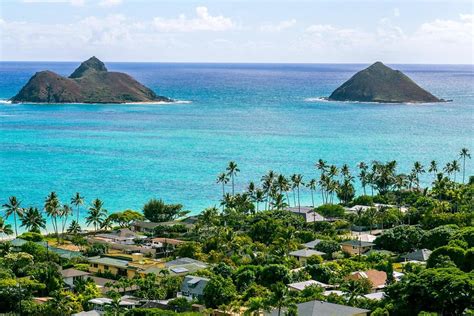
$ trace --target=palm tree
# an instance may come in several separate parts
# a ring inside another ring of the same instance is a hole
[[[273,285],[271,290],[271,294],[268,298],[267,304],[271,307],[276,308],[278,312],[277,315],[280,316],[282,308],[287,307],[293,306],[294,302],[292,301],[290,293],[286,285],[281,282],[279,282],[274,285]]]
[[[231,178],[232,184],[232,195],[234,195],[234,179],[238,172],[240,172],[240,170],[237,165],[234,161],[230,161],[226,169],[227,171],[227,176],[228,174]]]
[[[466,148],[462,148],[460,154],[460,159],[463,159],[463,185],[465,182],[465,166],[466,158],[470,159],[471,157],[469,150]]]
[[[4,220],[1,216],[0,218],[0,234],[10,235],[14,233],[13,232],[12,228],[10,224],[5,224]]]
[[[438,171],[438,169],[437,162],[434,160],[432,160],[429,167],[428,172],[433,173],[434,180],[435,178],[436,180],[436,175]]]
[[[88,217],[86,217],[86,224],[88,225],[93,224],[95,232],[96,230],[97,232],[97,227],[101,225],[103,221],[107,214],[107,212],[103,207],[103,203],[100,199],[96,198],[92,203],[90,207],[89,208]]]
[[[227,174],[225,173],[221,173],[217,176],[216,183],[222,183],[222,196],[226,195],[225,194],[225,184],[227,184],[229,180],[229,178]]]
[[[42,215],[38,208],[29,207],[29,208],[25,210],[23,215],[21,219],[21,223],[20,227],[25,227],[28,231],[33,232],[40,232],[40,229],[45,229],[46,227],[46,221]]]
[[[416,161],[414,164],[412,171],[414,174],[416,178],[417,187],[419,190],[419,176],[420,174],[425,172],[425,170],[423,166],[420,162]]]
[[[60,216],[62,223],[62,229],[61,231],[63,235],[66,227],[68,218],[71,213],[72,215],[72,209],[69,205],[65,204],[61,209],[59,216]]]
[[[83,205],[84,205],[84,197],[79,194],[81,193],[77,192],[76,191],[75,197],[74,195],[71,199],[71,204],[75,206],[77,211],[77,215],[76,222],[79,223],[79,207]]]
[[[294,186],[297,190],[298,209],[299,212],[301,212],[300,195],[300,186],[304,184],[302,180],[303,180],[303,176],[300,174],[294,174],[292,177],[293,184]]]
[[[57,195],[55,192],[51,192],[46,198],[44,208],[47,215],[52,218],[52,222],[53,228],[54,229],[58,244],[59,244],[60,240],[59,239],[59,232],[57,220],[61,213],[61,204]]]
[[[80,233],[81,229],[81,228],[79,224],[76,220],[72,220],[72,221],[70,225],[67,230],[67,233],[71,234],[75,234],[73,235]]]
[[[288,179],[282,174],[279,174],[276,180],[276,184],[281,194],[285,193],[286,197],[286,200],[288,201],[288,205],[290,201],[289,202],[288,192],[290,189],[290,187]]]
[[[264,192],[266,196],[265,206],[265,210],[267,210],[267,208],[269,201],[270,194],[274,185],[274,183],[276,176],[275,172],[273,170],[269,170],[266,175],[262,176],[261,180],[262,182],[262,187]]]
[[[443,169],[443,171],[447,173],[448,174],[448,178],[451,179],[450,177],[453,171],[452,165],[451,162],[448,162]]]
[[[282,210],[289,206],[288,205],[285,200],[285,196],[282,194],[278,193],[275,195],[272,205],[273,203],[273,208],[277,210]]]
[[[459,171],[460,173],[460,168],[459,164],[457,160],[453,160],[451,164],[451,167],[454,174],[454,182],[456,182],[456,176]]]
[[[263,190],[259,189],[258,188],[255,192],[254,199],[255,204],[256,202],[256,210],[258,213],[259,209],[259,203],[261,203],[265,201],[265,192]]]
[[[311,179],[306,185],[310,190],[311,191],[312,205],[313,209],[315,207],[314,200],[314,192],[316,189],[317,184],[317,180],[315,179]]]
[[[18,236],[17,229],[17,215],[20,219],[21,218],[23,214],[23,209],[20,207],[21,203],[15,196],[11,196],[10,198],[9,196],[9,202],[3,205],[3,207],[5,210],[5,215],[7,219],[12,215],[14,216],[15,236],[16,237]]]

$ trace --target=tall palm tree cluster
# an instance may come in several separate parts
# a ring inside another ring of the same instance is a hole
[[[328,164],[324,159],[319,159],[314,166],[319,172],[319,179],[310,179],[305,183],[301,174],[294,174],[287,177],[283,174],[279,174],[271,170],[261,177],[259,186],[254,182],[250,182],[244,192],[239,194],[235,194],[235,178],[240,171],[237,164],[233,161],[229,162],[226,172],[220,173],[217,178],[217,183],[222,185],[222,208],[231,207],[242,202],[252,202],[257,212],[263,203],[263,210],[282,209],[293,206],[298,208],[301,212],[301,205],[300,196],[302,188],[310,189],[312,206],[315,206],[314,194],[319,189],[323,204],[333,204],[336,196],[342,204],[348,204],[355,197],[355,189],[354,184],[356,177],[352,175],[350,168],[346,163],[339,168],[335,165]],[[392,190],[420,190],[420,176],[427,172],[433,174],[433,182],[440,176],[444,177],[443,173],[439,171],[437,161],[431,161],[427,169],[417,160],[408,174],[402,173],[397,173],[397,162],[393,160],[385,163],[378,161],[373,161],[369,164],[361,161],[357,166],[359,171],[358,176],[364,196],[369,188],[373,197],[375,191],[382,195]],[[456,181],[456,176],[461,170],[459,161],[462,161],[462,173],[463,183],[465,182],[466,160],[471,158],[468,148],[464,148],[460,151],[459,158],[447,163],[441,171],[445,172],[450,180]],[[231,181],[232,185],[231,193],[226,193],[226,185]]]
[[[31,207],[23,208],[20,201],[15,196],[11,196],[8,201],[3,207],[7,219],[13,215],[13,220],[15,229],[15,236],[18,236],[17,221],[21,222],[20,227],[24,227],[27,231],[40,233],[41,229],[46,229],[46,217],[50,218],[50,223],[52,227],[58,243],[60,243],[60,235],[63,235],[66,230],[69,233],[77,233],[82,230],[79,224],[80,214],[80,209],[85,203],[84,197],[78,192],[70,199],[70,204],[62,203],[59,198],[56,192],[51,192],[45,199],[43,208]],[[91,204],[88,210],[88,215],[85,219],[87,225],[93,225],[95,229],[102,226],[106,218],[107,212],[103,207],[103,202],[96,198]],[[0,233],[9,234],[13,233],[10,225],[4,223],[0,217]],[[66,228],[70,219],[73,214],[73,205],[76,209],[76,219],[73,219],[67,229]]]

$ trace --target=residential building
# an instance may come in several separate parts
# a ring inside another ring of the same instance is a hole
[[[315,249],[315,247],[323,240],[319,239],[316,239],[314,240],[303,244],[304,247],[310,249]]]
[[[307,280],[309,281],[305,281],[293,283],[288,284],[287,286],[289,290],[297,291],[301,291],[310,286],[318,286],[324,288],[322,289],[327,289],[332,287],[331,285],[323,283],[318,281],[312,280]]]
[[[333,219],[328,219],[319,214],[319,213],[315,212],[313,207],[307,206],[303,206],[299,207],[298,206],[294,207],[289,207],[285,209],[290,212],[291,212],[296,215],[302,216],[304,218],[305,222],[310,223],[316,222],[329,221]]]
[[[354,240],[350,240],[348,241],[342,242],[341,245],[343,251],[348,253],[354,255],[362,254],[372,249],[375,244],[370,242]]]
[[[204,289],[209,281],[210,279],[202,277],[189,275],[185,277],[181,286],[181,292],[177,294],[190,300],[197,299],[202,299],[204,293]]]
[[[372,286],[372,291],[375,292],[379,290],[384,288],[387,280],[387,277],[386,272],[372,269],[371,270],[363,271],[357,271],[352,273],[348,276],[345,278],[349,280],[367,279],[371,282]]]
[[[136,239],[142,239],[146,238],[146,236],[140,235],[130,230],[130,229],[125,228],[109,233],[104,233],[93,236],[93,238],[100,240],[102,240],[109,243],[113,243],[129,245],[134,245]]]
[[[315,300],[308,302],[297,304],[297,315],[304,316],[367,316],[370,312],[370,310],[362,309],[343,305],[326,302],[322,301]],[[270,312],[266,312],[265,315],[273,316],[282,315],[286,312],[286,308],[285,308],[279,313],[278,309],[274,309]]]
[[[92,257],[87,259],[90,263],[89,270],[92,273],[106,273],[108,272],[114,275],[118,276],[122,276],[132,278],[137,274],[137,268],[129,265],[130,261],[108,257]]]
[[[405,259],[405,261],[418,262],[426,262],[433,251],[426,249],[418,249],[402,256],[403,259]]]
[[[71,268],[69,269],[65,269],[60,272],[64,283],[69,287],[74,289],[74,282],[80,279],[85,280],[88,276],[92,275],[88,272],[86,272]]]
[[[318,256],[322,256],[326,254],[323,252],[318,251],[310,249],[301,249],[299,250],[293,251],[289,253],[289,255],[295,257],[302,265],[306,265],[307,260],[309,257],[317,255]]]

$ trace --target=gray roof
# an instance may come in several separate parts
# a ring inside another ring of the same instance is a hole
[[[299,282],[293,283],[291,283],[287,285],[289,288],[294,289],[300,291],[304,290],[307,287],[316,285],[321,287],[323,288],[327,288],[332,286],[318,281],[312,280],[308,280],[306,281]]]
[[[76,277],[90,275],[90,273],[75,269],[71,268],[69,269],[65,269],[60,272],[63,278],[74,277]]]
[[[289,255],[297,257],[302,257],[306,258],[310,257],[314,255],[318,255],[321,256],[326,254],[323,252],[318,251],[310,249],[301,249],[299,250],[293,251],[289,253]]]
[[[197,296],[202,295],[205,287],[209,281],[210,279],[202,277],[196,276],[186,276],[183,281],[181,288],[181,292],[186,292]]]
[[[323,240],[319,239],[315,239],[315,240],[308,242],[302,245],[304,246],[311,249],[314,249],[316,245],[320,243]]]
[[[152,229],[160,225],[161,224],[153,222],[137,220],[132,223],[132,226],[137,226],[139,227]]]
[[[203,266],[204,268],[208,265],[204,262],[194,259],[186,257],[182,257],[184,258],[178,258],[174,260],[166,262],[165,261],[165,266],[168,267],[176,266],[181,265],[191,264],[195,264]]]
[[[94,263],[111,266],[122,268],[127,268],[128,266],[129,261],[123,260],[107,257],[92,257],[88,258],[88,260],[90,263]]]
[[[297,304],[297,314],[301,316],[345,316],[362,315],[366,314],[370,312],[369,310],[352,307],[343,305],[314,300],[308,302]],[[274,309],[269,315],[274,316],[278,315],[278,310]]]
[[[101,315],[98,311],[94,310],[90,310],[92,311],[84,311],[70,315],[73,316],[101,316]]]
[[[423,261],[427,261],[432,252],[431,250],[425,249],[417,249],[412,252],[405,255],[402,257],[408,260]]]
[[[350,241],[345,241],[340,244],[343,245],[347,245],[359,247],[367,247],[374,246],[375,244],[370,242],[355,240],[348,240]]]

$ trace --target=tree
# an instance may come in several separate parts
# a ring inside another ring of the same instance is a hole
[[[95,232],[96,230],[97,232],[97,227],[101,225],[104,220],[107,213],[107,212],[103,207],[103,203],[100,199],[96,198],[92,203],[90,207],[89,208],[88,216],[86,218],[86,224],[88,225],[93,224]]]
[[[15,196],[11,196],[10,198],[9,196],[9,202],[3,205],[3,207],[5,210],[5,215],[7,219],[12,215],[13,215],[14,219],[15,233],[15,237],[19,236],[18,235],[17,228],[17,215],[20,219],[21,218],[23,214],[23,210],[21,207],[21,201],[18,200]]]
[[[72,209],[69,205],[65,204],[62,207],[59,215],[62,223],[61,230],[62,236],[64,233],[64,231],[66,227],[68,218],[72,213]]]
[[[75,206],[76,208],[77,213],[76,222],[79,223],[80,207],[80,206],[84,205],[84,197],[79,194],[81,193],[77,192],[76,193],[71,199],[71,204]]]
[[[458,225],[442,225],[444,226],[439,226],[427,231],[422,241],[422,246],[429,249],[433,250],[439,247],[447,245],[454,233],[459,230]]]
[[[316,245],[315,249],[319,251],[323,252],[330,258],[332,258],[332,255],[333,253],[341,250],[340,244],[337,242],[333,240],[322,240]]]
[[[462,269],[464,265],[465,250],[459,247],[443,246],[438,248],[433,251],[428,259],[427,264],[428,268],[436,266],[439,261],[439,257],[443,256],[447,256],[458,268]]]
[[[436,269],[425,269],[420,272],[410,273],[406,274],[401,280],[392,284],[385,288],[388,303],[393,305],[393,313],[397,315],[417,315],[421,311],[429,311],[438,313],[442,315],[462,315],[465,310],[472,305],[472,274],[464,273],[456,268],[438,268]]]
[[[303,180],[303,176],[300,174],[295,174],[293,175],[292,175],[291,179],[293,183],[293,187],[296,188],[297,192],[298,210],[300,212],[301,212],[300,193],[300,186],[304,184],[302,180]]]
[[[72,234],[77,234],[81,232],[81,228],[79,224],[76,220],[73,220],[67,230],[67,233]]]
[[[46,197],[44,206],[46,214],[52,219],[52,223],[55,233],[57,240],[58,245],[60,241],[59,238],[59,229],[57,221],[57,219],[60,215],[61,210],[60,209],[61,204],[57,195],[55,192],[52,192]]]
[[[13,234],[13,231],[10,224],[7,224],[5,223],[3,218],[1,216],[0,218],[0,234],[10,235]]]
[[[335,218],[339,218],[343,217],[345,213],[345,210],[341,205],[325,204],[316,208],[316,212],[321,215],[325,217]]]
[[[306,185],[310,190],[311,191],[312,205],[313,209],[315,207],[314,198],[314,191],[316,191],[317,185],[317,180],[315,179],[311,179]]]
[[[159,199],[151,199],[144,205],[143,209],[143,213],[146,219],[152,222],[162,222],[171,221],[184,216],[189,212],[182,211],[182,204],[166,204],[163,200]]]
[[[350,305],[354,299],[359,296],[370,293],[372,289],[373,285],[371,281],[367,278],[362,278],[358,279],[350,279],[346,281],[341,284],[341,289],[348,298],[348,301]]]
[[[240,172],[240,170],[237,165],[234,161],[230,161],[226,169],[227,173],[227,175],[231,177],[232,185],[232,195],[236,194],[235,193],[234,190],[234,179],[238,172]]]
[[[32,232],[36,232],[39,233],[41,229],[45,229],[46,225],[46,221],[42,215],[38,208],[29,207],[29,208],[25,210],[22,217],[21,218],[21,223],[20,227],[25,227],[28,231]]]
[[[465,173],[466,167],[465,169],[466,158],[468,159],[472,158],[471,157],[469,150],[466,148],[462,148],[460,152],[460,159],[464,160],[463,161],[463,185],[465,182]]]
[[[221,305],[227,305],[233,301],[237,296],[237,292],[234,284],[231,279],[216,275],[211,278],[204,289],[203,298],[204,302],[206,306],[212,308],[216,308]]]
[[[282,282],[278,282],[271,287],[271,293],[266,302],[267,307],[277,309],[277,315],[280,316],[282,309],[286,307],[289,308],[295,305],[290,295],[290,293],[286,285]]]
[[[144,218],[143,214],[133,210],[126,210],[122,212],[118,212],[110,214],[107,219],[110,223],[113,223],[118,224],[121,228],[130,227],[130,226],[133,222],[137,220],[141,220]]]
[[[229,178],[227,174],[225,173],[220,173],[217,177],[216,181],[219,185],[220,182],[222,185],[222,197],[226,196],[225,195],[225,184],[227,184],[229,180]]]
[[[70,315],[82,311],[82,307],[76,295],[69,291],[63,290],[59,290],[52,293],[52,298],[45,303],[47,310],[47,315],[55,316]]]
[[[425,233],[420,227],[403,225],[388,230],[384,232],[381,236],[377,237],[374,242],[377,246],[383,249],[400,253],[404,253],[412,251],[419,248]]]
[[[430,165],[428,171],[429,172],[433,174],[433,178],[436,179],[436,177],[438,170],[438,166],[436,161],[434,160],[433,159],[430,163]]]

